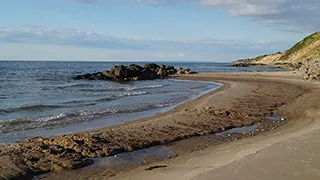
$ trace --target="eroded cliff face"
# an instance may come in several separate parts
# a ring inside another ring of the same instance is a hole
[[[285,53],[277,53],[273,54],[260,56],[256,58],[253,59],[253,62],[264,64],[273,64],[279,61],[279,60],[283,55]]]
[[[298,62],[310,60],[318,58],[320,58],[320,32],[315,32],[317,33],[312,34],[309,36],[308,36],[296,44],[291,48],[284,53],[283,54],[280,58],[279,61],[286,62]]]
[[[262,55],[254,58],[244,59],[236,61],[237,62],[245,62],[255,64],[267,64],[286,63],[301,62],[310,60],[320,58],[320,32],[316,32],[308,36],[302,40],[300,41],[288,50],[287,50],[282,53],[280,52],[273,54]]]
[[[238,60],[232,65],[237,66],[244,66],[265,65],[276,65],[286,69],[294,70],[298,70],[302,72],[304,79],[312,79],[319,80],[320,68],[320,62],[319,64],[320,56],[320,32],[316,32],[307,37],[300,41],[291,48],[283,52],[284,53],[279,52],[274,54],[264,55],[259,56],[254,58]]]

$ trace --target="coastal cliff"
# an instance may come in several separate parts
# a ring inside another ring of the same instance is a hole
[[[304,75],[304,79],[313,79],[320,80],[320,32],[316,32],[308,36],[294,45],[294,46],[287,50],[283,52],[279,52],[272,54],[262,55],[254,58],[244,59],[238,60],[234,62],[233,66],[241,67],[245,66],[266,65],[274,65],[278,66],[282,68],[293,70],[297,70],[301,71]]]

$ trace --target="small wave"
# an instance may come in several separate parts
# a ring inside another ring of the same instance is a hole
[[[34,118],[34,122],[47,122],[61,119],[67,117],[68,115],[64,113],[62,113],[52,116],[48,116],[42,117],[35,119]],[[70,115],[72,115],[71,113]]]
[[[14,119],[12,120],[4,121],[0,121],[0,127],[4,127],[2,126],[7,125],[9,124],[11,125],[15,125],[22,124],[30,123],[32,122],[25,119]]]
[[[63,104],[68,105],[71,104],[77,104],[86,102],[87,101],[79,100],[75,100],[71,101],[68,101],[60,103]]]
[[[20,112],[35,111],[42,110],[52,108],[58,108],[62,106],[45,105],[41,104],[37,105],[23,106],[22,107],[9,109],[5,110],[0,110],[0,114],[1,112],[8,113]]]
[[[35,80],[38,81],[49,81],[53,79],[48,78],[39,78]]]
[[[165,85],[146,85],[148,86],[134,87],[129,87],[125,89],[127,90],[137,90],[148,89],[161,88]]]
[[[89,84],[85,84],[84,83],[80,84],[73,84],[69,85],[57,86],[57,88],[62,89],[74,88],[77,87],[77,88],[80,87],[91,87],[93,86]]]
[[[62,113],[54,115],[38,117],[37,118],[33,118],[15,119],[7,121],[0,121],[0,133],[5,133],[24,130],[40,128],[51,128],[55,126],[64,126],[70,124],[89,121],[103,117],[106,117],[117,114],[122,114],[139,112],[148,110],[161,107],[166,107],[174,104],[171,103],[166,103],[164,104],[160,104],[143,106],[131,107],[125,107],[111,108],[96,110],[83,110],[78,112],[66,113]]]
[[[7,110],[0,109],[0,115],[4,115],[8,113]]]
[[[78,91],[87,92],[98,92],[98,93],[110,91],[109,89],[98,89],[92,88],[90,89],[81,89]]]
[[[159,108],[171,106],[178,104],[173,102],[171,103],[165,103],[159,104],[155,104],[154,107]]]
[[[115,98],[107,97],[105,98],[104,98],[96,100],[96,102],[106,102],[115,100]]]
[[[137,96],[147,94],[147,92],[143,91],[136,91],[132,92],[127,92],[119,93],[118,96],[119,97],[133,96]]]

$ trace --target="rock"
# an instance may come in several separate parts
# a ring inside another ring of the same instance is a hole
[[[22,164],[24,163],[14,160],[14,158],[13,157],[5,156],[0,156],[0,179],[5,179],[3,180],[10,179],[32,179],[32,178],[34,174],[29,171],[27,167]]]
[[[135,64],[132,64],[127,67],[128,70],[139,71],[143,70],[144,68],[139,65]]]
[[[247,59],[249,60],[240,60],[236,61],[231,65],[234,67],[242,67],[257,66],[265,66],[265,64],[252,61],[250,60],[252,59]]]
[[[189,69],[185,69],[184,72],[186,74],[190,74],[191,70],[188,68]]]
[[[160,68],[160,66],[156,64],[152,63],[147,63],[149,64],[145,64],[144,67],[144,68],[152,70],[158,70],[156,69]]]
[[[320,80],[320,59],[312,59],[314,60],[304,61],[299,68],[299,72],[300,70],[303,74],[303,79],[308,80]]]
[[[114,74],[113,74],[108,70],[106,71],[105,71],[102,73],[104,81],[105,80],[111,80],[115,78]]]
[[[174,69],[175,69],[174,66],[169,65],[169,66],[166,67],[167,70]]]
[[[173,75],[177,73],[177,70],[175,69],[169,69],[167,70],[168,74]]]
[[[144,68],[140,66],[135,64],[133,64],[129,65],[127,68],[126,66],[127,72],[127,76],[130,77],[135,77],[140,76],[138,75],[142,73],[141,72]]]
[[[189,68],[185,69],[184,69],[181,67],[178,68],[176,73],[179,74],[196,74],[196,72],[192,72]]]
[[[127,70],[125,66],[121,65],[122,66],[115,66],[111,69],[111,73],[115,75],[117,77],[118,77],[122,78],[127,76]]]
[[[164,68],[160,68],[157,73],[157,76],[164,77],[165,77],[169,74],[167,72]]]
[[[180,67],[178,70],[173,67],[175,66],[167,65],[169,66],[163,65],[159,66],[159,65],[152,63],[148,63],[150,64],[145,64],[144,67],[140,67],[142,66],[136,64],[132,64],[128,66],[120,65],[122,66],[113,66],[111,70],[112,71],[107,70],[103,72],[99,72],[91,74],[87,74],[75,76],[74,79],[79,79],[98,80],[102,80],[123,81],[128,81],[145,80],[149,80],[169,77],[170,75],[179,74],[191,74],[195,73],[193,72],[189,69],[184,69]]]
[[[293,71],[297,71],[302,73],[302,78],[305,80],[320,80],[320,59],[308,59],[310,60],[305,60],[297,62],[287,63],[289,62],[283,63],[277,63],[278,66],[284,69],[290,70]]]
[[[161,65],[160,68],[166,69],[168,67],[165,65]]]
[[[235,62],[231,65],[234,67],[249,67],[250,65],[250,63],[248,62],[242,61],[238,61],[236,62]]]

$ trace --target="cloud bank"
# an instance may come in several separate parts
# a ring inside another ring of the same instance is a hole
[[[320,27],[320,7],[320,0],[129,0],[126,2],[148,3],[151,4],[163,4],[186,3],[197,3],[207,7],[223,9],[232,15],[237,16],[243,16],[247,17],[251,20],[258,21],[262,21],[272,25],[273,26],[281,26],[283,25],[292,26],[306,32],[319,31]],[[108,0],[67,0],[69,1],[81,3],[94,3],[111,2]],[[117,2],[125,2],[127,1],[114,1]]]
[[[0,28],[0,43],[11,48],[18,53],[11,53],[16,55],[23,54],[30,56],[36,51],[47,52],[46,56],[52,57],[56,57],[56,54],[68,54],[68,52],[76,52],[76,48],[80,51],[92,52],[91,56],[100,57],[104,57],[115,60],[120,59],[131,58],[136,55],[138,59],[145,59],[145,58],[162,60],[175,59],[194,59],[198,58],[205,59],[214,59],[224,57],[228,54],[227,58],[231,60],[235,58],[245,57],[266,52],[274,52],[285,48],[278,42],[252,41],[220,40],[218,39],[190,40],[186,41],[178,40],[172,40],[148,38],[144,39],[134,38],[126,38],[110,36],[94,32],[74,29],[53,29],[35,26],[30,26],[22,29],[12,29]],[[8,56],[4,56],[5,52],[0,55],[0,59],[9,58],[10,52]],[[55,47],[56,50],[60,49],[61,53],[52,50],[51,47]],[[11,47],[13,45],[18,45],[17,48]],[[17,52],[24,50],[29,52]],[[45,51],[43,47],[48,47]]]
[[[266,1],[262,0],[204,0],[200,2],[206,6],[213,7],[217,7],[226,9],[229,13],[235,16],[246,16],[253,20],[261,20],[272,24],[281,25],[285,24],[289,25],[293,25],[302,29],[309,31],[318,31],[320,28],[320,19],[316,17],[320,17],[320,0],[270,0]]]
[[[210,47],[240,47],[245,45],[250,47],[255,46],[264,46],[270,44],[270,42],[260,41],[247,41],[225,40],[212,39],[198,40],[170,40],[150,38],[143,39],[137,38],[125,38],[119,37],[109,36],[91,31],[87,31],[75,29],[54,29],[42,27],[32,26],[27,27],[29,28],[16,29],[12,29],[0,28],[0,42],[9,43],[24,43],[41,44],[64,45],[78,46],[95,48],[118,49],[129,49],[133,50],[148,49],[170,49],[174,47],[179,49],[179,47],[184,48],[191,48],[196,49],[196,46],[200,46],[201,48]]]

